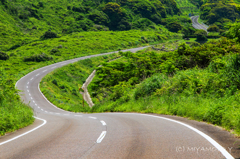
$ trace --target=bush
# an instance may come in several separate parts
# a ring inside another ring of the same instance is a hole
[[[205,30],[201,29],[197,31],[196,30],[195,34],[197,37],[197,41],[206,41],[207,39],[207,32]]]
[[[49,56],[44,53],[36,55],[33,55],[29,57],[24,57],[24,62],[32,61],[35,62],[48,61],[53,59],[53,58]]]
[[[57,38],[58,37],[56,33],[51,31],[46,31],[42,37],[40,37],[44,39]]]
[[[134,93],[134,98],[137,99],[141,97],[149,96],[153,94],[156,90],[161,88],[162,84],[166,81],[167,77],[163,74],[156,74],[152,76],[153,77],[148,78],[136,88],[136,91]]]
[[[177,22],[173,22],[168,24],[166,25],[168,26],[166,26],[169,31],[173,32],[177,32],[181,30],[182,30],[183,26],[182,28],[182,25]]]
[[[196,29],[191,26],[193,25],[189,25],[185,27],[183,27],[182,32],[186,38],[187,37],[193,35],[194,35],[194,34],[197,30]]]
[[[219,32],[219,27],[216,25],[213,25],[209,26],[210,27],[206,30],[209,32]]]
[[[94,12],[89,14],[88,18],[94,22],[95,24],[106,25],[109,23],[109,18],[108,17],[104,12],[100,11],[96,11]]]
[[[189,45],[192,47],[196,47],[200,46],[200,43],[196,42],[193,42]]]
[[[237,41],[240,42],[240,30],[239,32],[240,28],[240,23],[236,22],[232,24],[231,24],[229,29],[230,30],[226,32],[226,35],[227,37],[232,39],[236,38]]]
[[[154,23],[150,20],[146,18],[143,18],[139,19],[140,20],[134,22],[132,26],[132,29],[137,29],[146,30],[150,25],[154,25]]]
[[[8,60],[9,59],[9,55],[5,53],[0,51],[0,60]]]
[[[61,56],[61,54],[59,50],[55,48],[51,50],[50,53],[50,54],[58,56]]]

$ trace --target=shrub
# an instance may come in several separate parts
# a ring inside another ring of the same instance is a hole
[[[56,33],[51,31],[46,31],[42,37],[40,37],[44,39],[57,38],[58,37]]]
[[[132,29],[137,29],[146,30],[150,25],[154,25],[154,23],[150,20],[146,18],[143,18],[139,19],[140,20],[134,22],[132,26]]]
[[[156,90],[161,88],[162,84],[166,81],[167,77],[163,74],[156,74],[152,76],[153,77],[148,78],[137,87],[135,92],[134,93],[134,98],[137,99],[141,97],[149,96],[156,91]]]
[[[226,36],[229,38],[234,39],[232,38],[236,38],[237,41],[240,42],[240,30],[239,32],[240,28],[240,23],[236,22],[231,25],[230,26],[229,31],[226,32]]]
[[[207,32],[205,30],[201,29],[197,31],[196,30],[195,34],[197,37],[197,41],[206,41],[207,39]]]
[[[200,43],[196,42],[193,42],[189,45],[192,47],[196,47],[200,46]]]
[[[61,56],[61,54],[59,50],[55,48],[51,50],[50,53],[50,54],[58,56]]]
[[[9,59],[9,55],[5,53],[0,51],[0,60],[8,60]]]
[[[33,55],[29,57],[24,57],[24,62],[32,61],[36,62],[47,61],[54,59],[53,58],[49,56],[44,53],[36,55]]]
[[[95,24],[106,25],[110,22],[109,21],[108,17],[104,12],[100,11],[97,11],[90,13],[88,17],[88,18],[94,22]]]
[[[206,30],[209,32],[219,32],[219,27],[216,25],[213,25],[209,26],[210,27]]]
[[[182,32],[183,33],[185,37],[192,35],[194,35],[194,34],[197,30],[196,29],[191,26],[193,25],[189,25],[185,27],[183,27]]]
[[[169,31],[173,32],[177,32],[181,30],[182,30],[183,26],[182,28],[182,25],[177,22],[173,22],[168,24],[166,25],[168,26],[166,26]]]

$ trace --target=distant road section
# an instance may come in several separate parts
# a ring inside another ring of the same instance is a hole
[[[199,16],[192,16],[191,18],[193,27],[196,29],[202,29],[206,31],[207,31],[207,28],[209,28],[205,25],[200,24],[198,21]]]

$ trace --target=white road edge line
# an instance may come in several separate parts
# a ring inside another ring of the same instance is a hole
[[[101,142],[104,138],[106,134],[106,131],[102,131],[101,135],[99,137],[96,142],[97,143],[101,143]]]
[[[99,121],[101,122],[103,126],[107,125],[103,120]]]
[[[46,124],[48,122],[45,120],[34,116],[34,118],[39,119],[37,120],[41,120],[44,122],[42,124],[31,130],[20,135],[8,140],[1,143],[0,144],[1,145],[5,144],[9,142],[19,138],[34,131]]]
[[[203,137],[219,150],[222,154],[222,155],[226,157],[226,159],[234,159],[234,157],[230,154],[228,153],[226,149],[225,149],[219,144],[209,136],[195,128],[191,126],[181,122],[171,119],[163,117],[151,115],[145,114],[129,113],[120,113],[123,114],[130,114],[141,115],[148,116],[156,118],[158,118],[166,120],[180,124],[192,130],[197,133]],[[117,112],[116,114],[118,114]]]

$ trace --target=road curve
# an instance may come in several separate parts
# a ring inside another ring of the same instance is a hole
[[[0,158],[20,158],[24,159],[29,158],[116,158],[165,158],[169,159],[182,158],[209,158],[213,159],[226,158],[233,158],[230,153],[211,138],[200,131],[190,126],[165,117],[153,116],[144,114],[128,113],[112,113],[90,114],[74,113],[65,111],[55,107],[43,96],[39,88],[39,83],[44,76],[48,73],[59,67],[84,59],[100,55],[93,55],[57,63],[41,68],[30,73],[22,78],[16,83],[16,87],[22,91],[21,96],[23,102],[28,103],[33,109],[37,118],[34,124],[13,133],[7,135],[0,138]],[[135,49],[125,50],[135,52],[144,48],[144,47]]]
[[[200,24],[198,21],[199,16],[192,16],[191,18],[192,22],[192,26],[196,29],[202,29],[206,31],[207,31],[207,26]]]

